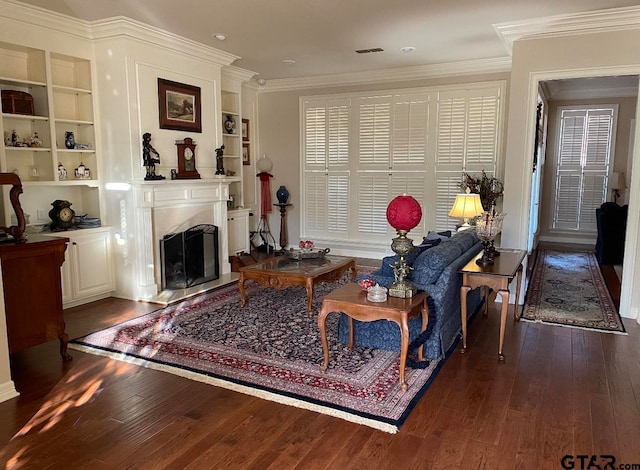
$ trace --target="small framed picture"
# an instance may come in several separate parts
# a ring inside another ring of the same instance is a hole
[[[247,143],[243,143],[242,148],[242,161],[243,165],[250,165],[250,145]]]
[[[169,129],[201,133],[201,117],[200,88],[163,79],[158,78],[159,127],[162,129]]]
[[[244,141],[248,141],[250,140],[249,135],[249,120],[247,119],[242,119],[242,140]]]

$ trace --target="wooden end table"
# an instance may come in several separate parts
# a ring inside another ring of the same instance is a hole
[[[253,280],[265,287],[280,289],[296,286],[305,286],[307,294],[307,306],[309,315],[312,314],[313,285],[323,282],[332,282],[340,279],[346,271],[351,270],[351,280],[354,281],[357,275],[356,262],[354,258],[334,256],[326,256],[316,259],[293,260],[280,256],[253,265],[240,268],[240,277],[238,281],[238,285],[241,296],[241,306],[245,306],[246,300],[244,285],[245,280]]]
[[[522,278],[523,267],[522,263],[526,254],[524,250],[499,249],[500,254],[494,258],[494,264],[483,267],[475,263],[477,259],[482,256],[482,252],[467,264],[459,271],[463,277],[461,291],[461,317],[463,346],[460,353],[465,353],[467,349],[467,292],[478,287],[483,287],[483,294],[485,302],[483,315],[488,315],[487,288],[494,289],[502,298],[498,357],[500,361],[504,361],[503,349],[504,337],[509,299],[509,285],[515,276],[518,275],[515,297],[514,317],[519,320],[517,315],[518,299]]]
[[[334,312],[342,312],[347,315],[349,324],[349,340],[348,347],[352,349],[354,341],[353,319],[366,322],[383,319],[395,322],[400,328],[401,337],[400,368],[400,383],[403,391],[407,390],[408,386],[405,380],[405,369],[408,352],[409,338],[408,318],[412,315],[418,313],[422,316],[422,322],[421,333],[427,329],[429,312],[427,304],[427,294],[422,291],[410,298],[400,298],[388,296],[387,301],[383,302],[372,302],[367,299],[367,293],[358,284],[350,283],[334,291],[323,297],[322,308],[318,316],[318,323],[324,355],[324,361],[321,367],[322,372],[326,371],[329,361],[329,353],[325,322],[328,314]],[[419,349],[419,360],[424,360],[423,345]]]

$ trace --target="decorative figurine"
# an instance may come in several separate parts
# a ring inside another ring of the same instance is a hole
[[[58,170],[57,168],[58,176],[59,180],[66,180],[68,175],[67,172],[67,171],[61,162],[59,162],[58,165]]]
[[[215,175],[225,175],[223,156],[225,145],[223,145],[219,148],[215,149],[216,155],[216,170]]]
[[[160,163],[160,156],[159,154],[150,143],[151,139],[151,134],[146,132],[143,136],[143,161],[146,168],[146,173],[145,180],[161,180],[166,178],[155,173],[155,165]]]
[[[33,134],[31,138],[29,143],[31,148],[37,148],[42,147],[42,141],[39,137],[38,132],[33,132]]]
[[[14,129],[12,130],[11,139],[11,145],[14,146],[20,146],[20,139],[18,134],[16,130]]]
[[[12,142],[8,131],[5,130],[4,133],[4,142],[5,146],[10,146]]]

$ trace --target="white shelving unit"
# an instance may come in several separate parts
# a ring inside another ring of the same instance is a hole
[[[19,198],[24,212],[29,215],[30,224],[49,224],[51,220],[48,215],[52,202],[58,199],[69,200],[77,215],[86,214],[91,217],[103,218],[99,181],[100,165],[94,118],[95,103],[93,90],[92,65],[91,60],[4,42],[0,42],[0,89],[28,93],[33,99],[33,115],[15,114],[4,108],[0,120],[0,130],[4,137],[0,150],[0,172],[17,172],[23,184],[23,193]],[[43,234],[68,236],[71,241],[62,270],[62,281],[65,294],[64,303],[66,307],[109,295],[114,288],[113,271],[110,249],[110,227]],[[0,216],[5,226],[12,225],[13,210],[8,195],[9,188],[2,189],[2,209]],[[65,145],[65,135],[72,131],[78,148],[69,149]],[[76,177],[74,172],[81,164],[90,170],[90,176]],[[59,163],[66,169],[67,178],[59,176]]]
[[[23,183],[24,191],[20,199],[24,211],[30,215],[30,223],[50,223],[48,212],[54,199],[65,199],[71,202],[76,213],[97,217],[101,217],[99,182],[99,156],[97,150],[94,117],[94,102],[91,67],[89,60],[6,43],[0,43],[0,89],[26,92],[33,97],[34,115],[12,114],[3,110],[0,128],[5,138],[0,151],[0,171],[17,173]],[[7,196],[8,189],[3,188],[3,205],[2,216],[6,226],[13,211]],[[65,132],[73,132],[76,144],[83,144],[81,148],[68,149],[65,145]],[[90,170],[90,177],[75,178],[74,170],[82,164]],[[67,179],[62,179],[58,174],[59,163],[66,169]],[[18,137],[18,147],[12,139],[13,134]]]
[[[229,194],[230,200],[227,217],[229,240],[229,256],[250,251],[249,234],[249,209],[245,208],[243,189],[244,168],[242,152],[243,150],[241,100],[242,81],[248,80],[251,76],[232,68],[223,70],[222,77],[221,104],[221,123],[222,141],[225,146],[224,159],[225,170],[233,172],[232,181],[229,187]],[[230,125],[231,120],[234,124]]]

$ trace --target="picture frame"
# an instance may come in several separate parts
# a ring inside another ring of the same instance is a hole
[[[200,133],[202,132],[201,118],[201,89],[198,87],[158,78],[159,129],[166,129]]]
[[[246,143],[242,143],[242,164],[245,165],[250,165],[250,144]]]
[[[242,119],[242,140],[246,142],[250,141],[249,132],[249,119]]]

